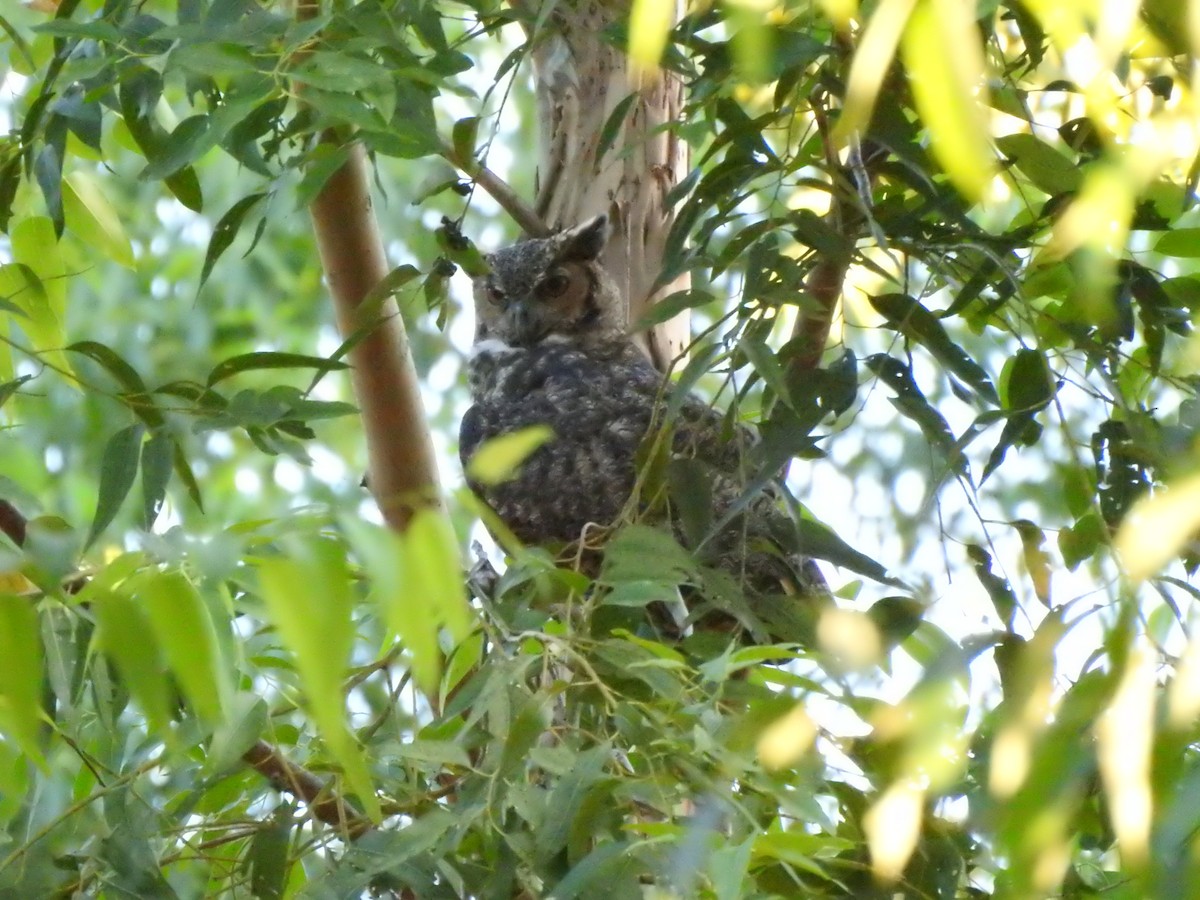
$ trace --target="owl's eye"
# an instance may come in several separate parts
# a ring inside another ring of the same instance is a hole
[[[554,299],[560,297],[566,291],[570,284],[570,280],[566,274],[558,270],[549,275],[538,284],[537,292],[542,299]]]

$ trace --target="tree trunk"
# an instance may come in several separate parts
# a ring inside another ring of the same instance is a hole
[[[603,40],[604,30],[627,14],[627,0],[559,2],[541,30],[532,36],[540,137],[536,208],[551,230],[576,224],[596,214],[608,213],[615,229],[603,260],[627,299],[630,325],[635,325],[657,300],[689,285],[686,274],[655,290],[674,213],[665,203],[668,192],[685,176],[690,163],[688,147],[669,126],[679,120],[683,103],[683,82],[665,71],[633,85],[625,52]],[[684,314],[634,337],[656,365],[664,371],[684,353],[689,342],[689,319]],[[613,113],[631,93],[635,95],[610,146],[600,147],[603,128]],[[528,1],[513,4],[528,13],[527,23],[537,21],[536,4]],[[673,22],[680,12],[677,1]]]

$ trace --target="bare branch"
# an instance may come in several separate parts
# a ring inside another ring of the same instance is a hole
[[[462,158],[450,144],[443,142],[441,153],[444,159],[464,173],[495,200],[513,219],[529,237],[546,237],[550,231],[540,215],[531,207],[519,198],[513,189],[493,172],[473,158]]]

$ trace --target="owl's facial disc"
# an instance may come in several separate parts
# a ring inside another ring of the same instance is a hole
[[[501,285],[491,285],[488,296],[502,305],[508,336],[513,343],[526,346],[534,344],[552,335],[570,336],[584,331],[594,323],[598,314],[594,301],[592,283],[588,272],[578,263],[569,262],[550,267],[534,285],[531,291],[506,294]]]

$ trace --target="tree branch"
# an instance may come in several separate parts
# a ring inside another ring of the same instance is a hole
[[[788,367],[790,372],[810,371],[819,365],[827,343],[834,315],[852,259],[857,233],[866,215],[857,202],[868,203],[874,173],[863,160],[856,144],[851,149],[851,161],[848,172],[851,187],[843,192],[835,180],[831,194],[831,205],[826,217],[827,224],[843,239],[844,245],[839,252],[824,255],[809,273],[805,281],[805,292],[811,303],[802,309],[792,333],[801,351],[790,359]],[[818,128],[824,139],[826,162],[832,172],[848,171],[839,162],[837,151],[831,140],[824,110],[815,99],[812,107]],[[855,188],[865,189],[869,196],[860,198]]]
[[[353,143],[348,161],[327,181],[310,208],[319,254],[326,274],[340,332],[345,339],[369,325],[371,331],[350,350],[351,377],[366,436],[369,465],[369,484],[387,523],[396,530],[404,530],[416,509],[440,503],[436,460],[406,332],[393,298],[388,298],[377,308],[364,309],[364,300],[388,272],[384,249],[373,212],[365,152],[361,144]],[[364,312],[377,322],[364,321]]]
[[[373,828],[372,823],[332,790],[327,783],[306,769],[288,761],[275,748],[260,739],[242,755],[243,760],[266,778],[278,790],[290,793],[307,804],[317,819],[338,829],[350,840],[356,839]]]
[[[443,142],[440,153],[446,161],[457,168],[470,178],[487,193],[505,210],[529,237],[547,237],[550,231],[545,223],[535,210],[519,198],[511,186],[473,158],[463,158],[449,143]]]

